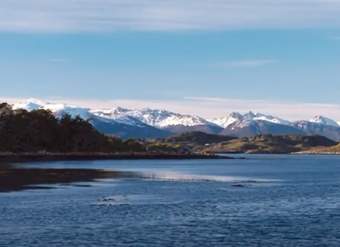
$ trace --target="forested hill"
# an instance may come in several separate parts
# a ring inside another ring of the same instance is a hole
[[[78,117],[72,119],[69,115],[65,115],[58,119],[49,111],[43,110],[38,110],[29,112],[25,110],[13,110],[10,105],[3,102],[0,106],[0,152],[13,152],[17,153],[30,152],[60,152],[64,153],[77,152],[133,152],[144,151],[144,146],[133,140],[123,141],[117,138],[108,137],[98,132],[92,125]]]

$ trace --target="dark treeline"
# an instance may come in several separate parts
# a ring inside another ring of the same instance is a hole
[[[37,110],[29,112],[25,110],[13,110],[10,105],[3,102],[0,106],[0,152],[61,152],[65,153],[72,152],[133,152],[144,151],[144,146],[135,141],[131,140],[123,141],[117,138],[106,136],[100,133],[88,122],[78,117],[72,119],[69,115],[65,115],[58,120],[50,111],[42,110]]]

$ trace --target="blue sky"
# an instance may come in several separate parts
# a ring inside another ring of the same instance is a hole
[[[163,1],[144,0],[140,1],[101,0],[97,1],[83,0],[70,1],[58,0],[28,0],[24,2],[17,0],[4,0],[0,5],[0,40],[1,94],[3,98],[24,98],[31,97],[80,101],[124,103],[136,107],[149,105],[173,109],[187,112],[210,116],[233,110],[262,110],[293,118],[322,113],[340,119],[340,1],[313,0],[309,1],[272,0],[234,1]],[[299,104],[298,111],[294,112],[294,104]]]

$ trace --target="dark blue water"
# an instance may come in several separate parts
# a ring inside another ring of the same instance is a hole
[[[85,183],[71,185],[58,185],[52,190],[42,189],[0,194],[0,246],[171,246],[340,246],[340,157],[330,156],[268,156],[254,155],[245,160],[160,161],[108,161],[86,162],[58,162],[30,164],[31,167],[42,167],[99,168],[124,171],[133,171],[142,174],[142,178],[109,180],[90,183],[91,187],[84,187]]]

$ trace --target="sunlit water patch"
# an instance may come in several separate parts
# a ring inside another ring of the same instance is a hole
[[[279,182],[282,180],[276,179],[254,178],[249,177],[227,176],[205,175],[188,174],[176,172],[161,172],[159,173],[143,173],[142,177],[149,179],[162,181],[170,181],[193,182],[213,182],[236,183],[270,183]]]

